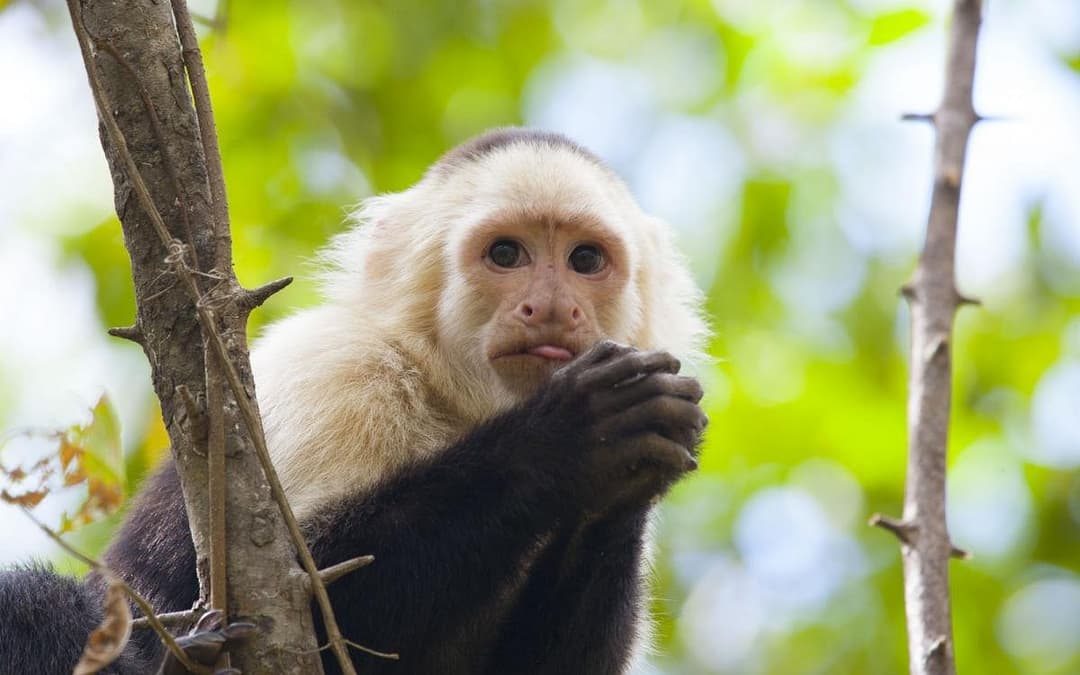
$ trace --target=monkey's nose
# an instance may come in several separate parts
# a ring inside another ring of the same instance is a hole
[[[537,326],[551,323],[562,324],[571,329],[576,328],[582,318],[582,313],[577,304],[570,301],[557,299],[547,300],[531,298],[520,303],[516,308],[514,314],[520,321],[529,326]]]

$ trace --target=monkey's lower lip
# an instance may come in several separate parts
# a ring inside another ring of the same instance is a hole
[[[565,348],[552,345],[540,345],[529,348],[527,351],[528,354],[551,360],[562,361],[570,361],[573,357],[572,352]]]

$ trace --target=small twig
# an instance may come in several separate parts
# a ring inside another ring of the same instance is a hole
[[[214,19],[215,28],[221,32],[224,33],[227,28],[229,15],[230,4],[229,0],[218,0],[217,7]]]
[[[318,572],[324,584],[328,586],[339,579],[354,571],[370,565],[375,559],[373,555],[365,555],[341,562],[323,569]]]
[[[206,358],[205,362],[206,374],[208,431],[206,438],[206,448],[208,460],[208,514],[210,526],[209,576],[210,580],[210,606],[228,615],[227,588],[227,550],[226,502],[228,481],[225,458],[226,451],[224,386],[222,381],[220,364],[213,358]]]
[[[377,657],[389,660],[399,660],[400,658],[399,653],[393,653],[381,652],[359,644],[349,640],[345,640],[345,643],[350,647]]]
[[[164,627],[177,629],[188,628],[194,624],[206,611],[202,609],[191,609],[182,611],[159,614],[155,615],[158,621]],[[132,620],[132,630],[141,630],[153,628],[152,624],[148,621],[146,617],[139,617]]]
[[[158,635],[167,648],[177,659],[184,666],[194,673],[209,674],[209,669],[192,662],[157,618],[150,603],[124,581],[103,564],[78,550],[69,544],[54,531],[36,518],[28,508],[21,506],[23,513],[43,532],[53,541],[71,555],[104,575],[111,581],[116,583],[123,591],[140,609],[144,614],[143,618]]]

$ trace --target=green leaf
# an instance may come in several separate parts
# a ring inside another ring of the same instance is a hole
[[[868,41],[870,45],[879,46],[888,44],[906,36],[927,25],[931,20],[931,15],[921,10],[910,8],[882,14],[872,19]]]

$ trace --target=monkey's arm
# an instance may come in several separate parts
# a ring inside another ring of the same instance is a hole
[[[623,498],[616,500],[606,512],[562,528],[531,569],[529,578],[505,624],[498,648],[486,672],[493,674],[512,672],[548,673],[585,672],[592,674],[623,673],[635,645],[646,638],[640,616],[646,611],[642,580],[649,509],[672,482],[672,476],[647,463],[643,466],[629,467],[623,483]],[[697,404],[703,392],[695,380],[662,374],[653,376],[647,386],[658,392]],[[696,455],[701,426],[668,428],[663,431]]]
[[[519,432],[516,414],[494,419],[428,463],[405,472],[370,494],[353,497],[342,503],[311,531],[313,552],[322,567],[359,555],[373,554],[376,562],[334,583],[330,591],[339,623],[346,638],[375,649],[400,653],[400,663],[355,655],[364,672],[441,673],[476,673],[482,668],[483,658],[494,642],[500,620],[500,594],[513,584],[521,560],[556,520],[570,502],[556,498],[550,476],[512,459],[514,439]]]
[[[533,567],[526,585],[507,619],[495,654],[486,672],[491,674],[521,672],[553,674],[575,672],[604,675],[624,672],[639,632],[641,612],[646,611],[640,578],[648,509],[643,508],[625,514],[562,532]]]
[[[670,438],[702,426],[703,418],[693,399],[675,396],[655,380],[674,377],[680,391],[692,380],[673,376],[679,364],[667,354],[638,352],[609,343],[591,351],[562,371],[530,402],[485,424],[432,459],[402,473],[373,492],[350,498],[312,527],[313,550],[322,566],[371,552],[376,562],[331,586],[340,625],[349,639],[379,650],[401,652],[400,664],[363,659],[366,672],[481,673],[497,641],[501,639],[508,602],[523,583],[521,562],[561,523],[578,522],[584,512],[607,512],[614,505],[643,505],[694,464],[688,448]],[[639,527],[607,529],[595,543],[589,534],[569,547],[582,549],[581,564],[569,569],[564,597],[578,599],[581,585],[604,570],[580,573],[596,561],[591,547],[603,546],[635,561]],[[611,587],[596,591],[594,612],[611,599]],[[627,468],[648,464],[649,483],[634,478],[644,474]],[[637,579],[623,575],[623,583],[633,585]]]

